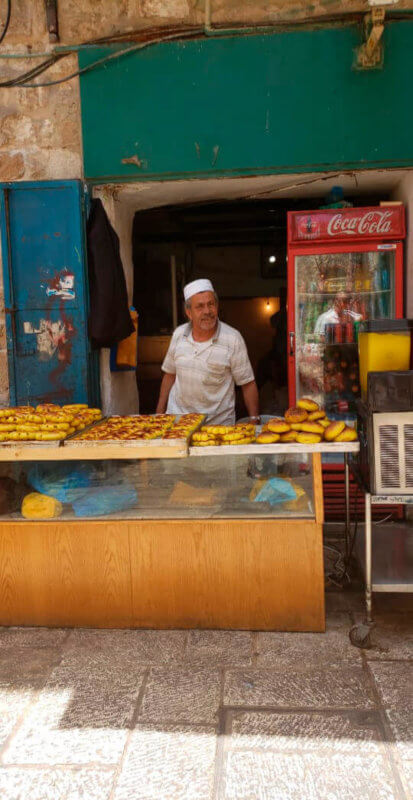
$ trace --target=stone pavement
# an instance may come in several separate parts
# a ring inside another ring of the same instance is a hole
[[[350,645],[348,632],[352,622],[362,617],[362,597],[353,593],[328,593],[327,634],[260,633],[220,631],[78,630],[0,628],[0,800],[273,800],[413,800],[413,597],[378,597],[373,649],[362,652]]]

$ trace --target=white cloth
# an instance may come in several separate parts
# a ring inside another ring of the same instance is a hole
[[[169,395],[167,413],[178,414],[198,412],[207,414],[208,423],[223,424],[233,424],[235,420],[235,385],[244,385],[254,380],[254,375],[249,359],[245,343],[240,333],[235,329],[218,320],[218,327],[213,337],[205,342],[194,342],[190,323],[183,324],[175,330],[167,353],[162,366],[164,372],[177,375]]]
[[[314,335],[324,335],[325,331],[326,324],[339,324],[340,319],[335,309],[331,308],[325,312],[320,315],[317,319],[316,324],[314,330]]]
[[[326,325],[331,324],[338,324],[342,321],[334,308],[333,307],[320,315],[317,319],[314,331],[314,335],[324,335]],[[346,309],[346,314],[349,322],[354,322],[362,320],[362,315],[349,309]]]
[[[207,291],[215,292],[213,286],[209,279],[197,279],[187,284],[184,288],[184,297],[185,301],[189,300],[192,296],[200,292]]]

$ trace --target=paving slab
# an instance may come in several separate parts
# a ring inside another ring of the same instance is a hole
[[[402,759],[413,761],[413,708],[408,708],[386,709],[386,717],[393,736],[396,743],[396,749]]]
[[[220,697],[221,674],[217,669],[180,669],[152,668],[146,686],[138,721],[166,721],[175,722],[184,721],[190,723],[216,723]]]
[[[406,790],[413,798],[413,761],[409,761],[407,762],[403,762],[402,766],[401,771],[402,780],[406,788]]]
[[[140,724],[132,734],[128,746],[121,774],[115,791],[113,800],[175,800],[211,800],[214,780],[214,765],[217,739],[215,728],[208,726],[193,728],[191,726],[145,725]]]
[[[0,768],[0,797],[5,800],[109,800],[114,778],[113,772],[93,769],[71,770],[53,769],[49,770],[39,769],[28,769],[16,767]]]
[[[348,634],[351,626],[349,614],[335,614],[330,616],[325,633],[258,633],[257,638],[257,666],[292,669],[297,670],[301,668],[307,670],[311,666],[321,668],[326,664],[348,664],[361,665],[361,652],[351,644]]]
[[[36,701],[29,710],[17,732],[10,742],[3,756],[4,764],[72,764],[99,763],[104,765],[119,762],[136,707],[145,672],[133,659],[114,653],[93,653],[81,651],[66,653],[60,665],[56,667]]]
[[[33,648],[54,647],[60,647],[63,643],[70,633],[69,629],[60,628],[24,627],[0,627],[0,648],[21,647]]]
[[[133,656],[136,662],[143,665],[175,664],[183,660],[187,634],[184,630],[132,630],[128,629],[116,630],[76,629],[71,632],[66,645],[67,650],[86,650],[101,651],[105,653],[112,651],[120,654]]]
[[[409,709],[413,711],[413,663],[393,662],[370,662],[369,666],[382,701],[386,707],[391,708]]]
[[[377,712],[345,712],[328,714],[318,712],[300,713],[296,712],[234,711],[228,713],[228,723],[226,740],[228,749],[246,749],[273,750],[277,752],[313,752],[328,751],[361,754],[381,753],[383,748],[382,739]]]
[[[365,800],[398,800],[399,796],[392,774],[384,756],[377,755],[361,756],[354,754],[319,755],[312,753],[301,755],[286,755],[268,752],[248,752],[236,751],[228,754],[223,783],[218,800],[354,800],[359,797]]]
[[[379,613],[374,615],[374,619],[375,625],[371,634],[371,639],[372,647],[364,651],[367,660],[409,660],[413,661],[413,614],[397,614],[391,613]],[[356,621],[360,623],[363,619],[362,615],[356,615]]]
[[[38,688],[42,686],[48,677],[52,668],[60,662],[62,655],[58,649],[48,647],[38,648],[33,647],[29,649],[18,646],[0,649],[0,687],[8,689],[27,688]]]
[[[60,658],[60,654],[55,650],[46,647],[39,649],[33,648],[28,651],[19,646],[14,648],[0,649],[0,749],[4,746],[8,738],[30,704],[46,681],[54,665]]]
[[[198,631],[194,630],[189,632],[186,654],[186,662],[197,666],[240,665],[250,665],[252,661],[252,636],[250,632],[225,630],[221,631],[215,630]]]
[[[253,706],[339,708],[352,707],[359,709],[372,707],[374,703],[367,677],[361,666],[324,669],[312,669],[306,672],[287,670],[283,672],[266,669],[257,669],[233,671],[227,670],[224,687],[224,704],[230,706]]]

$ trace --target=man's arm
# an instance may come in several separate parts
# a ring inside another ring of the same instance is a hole
[[[174,383],[176,378],[176,374],[165,373],[162,381],[160,391],[159,398],[156,410],[156,413],[165,413],[167,406],[168,399],[170,391]]]
[[[241,386],[244,402],[250,417],[259,417],[259,398],[257,386],[255,380],[254,380]]]

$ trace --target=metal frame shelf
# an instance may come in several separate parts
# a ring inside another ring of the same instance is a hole
[[[364,534],[365,586],[366,617],[364,622],[354,626],[350,631],[350,639],[354,645],[362,648],[370,646],[370,634],[374,624],[372,616],[372,592],[378,592],[413,593],[413,574],[408,578],[401,573],[397,576],[395,572],[385,580],[377,580],[373,582],[373,538],[371,505],[413,505],[413,495],[394,494],[390,495],[380,494],[372,494],[365,491],[365,523]]]

